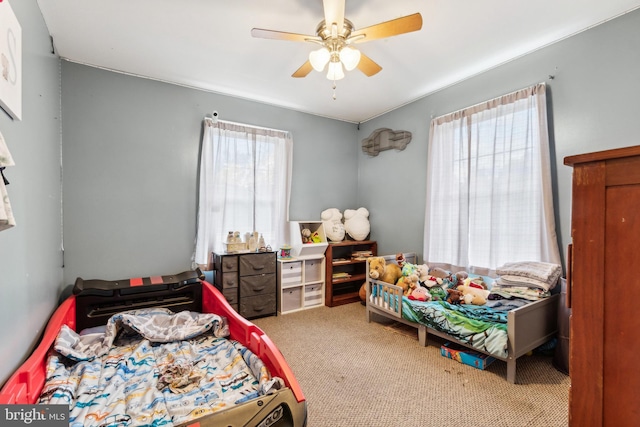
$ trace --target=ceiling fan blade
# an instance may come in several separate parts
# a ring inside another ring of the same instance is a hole
[[[303,42],[316,40],[320,42],[321,38],[316,36],[306,35],[294,33],[284,32],[264,29],[254,28],[251,31],[251,35],[254,37],[260,38],[280,40],[295,41]]]
[[[343,28],[344,23],[345,5],[345,0],[323,0],[323,6],[324,10],[325,22],[327,28],[331,28],[332,24],[337,24],[337,29],[338,33],[341,33]]]
[[[370,77],[376,74],[383,68],[367,56],[365,54],[361,53],[360,61],[356,67],[366,75]]]
[[[349,39],[353,39],[354,43],[364,42],[397,35],[420,30],[422,27],[422,17],[420,13],[417,13],[407,16],[384,22],[352,32]]]
[[[305,77],[313,70],[313,68],[309,60],[307,60],[301,67],[292,74],[292,77],[296,78],[300,78]]]

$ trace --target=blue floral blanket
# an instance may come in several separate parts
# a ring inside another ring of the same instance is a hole
[[[214,314],[205,314],[185,311],[177,314],[162,308],[129,311],[112,316],[103,331],[80,335],[64,325],[60,331],[47,362],[47,376],[39,401],[44,404],[68,404],[70,409],[70,427],[171,426],[191,421],[252,399],[283,387],[283,381],[277,377],[272,377],[263,362],[241,343],[226,338],[229,334],[226,319]]]
[[[415,323],[419,323],[452,336],[460,341],[480,350],[505,359],[508,355],[507,316],[507,311],[499,311],[486,306],[464,305],[449,304],[445,301],[433,301],[425,302],[415,301],[403,296],[402,307],[402,317]]]

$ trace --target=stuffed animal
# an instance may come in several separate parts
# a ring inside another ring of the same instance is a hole
[[[416,273],[418,276],[419,282],[422,283],[428,280],[430,276],[429,273],[429,268],[427,264],[416,265]]]
[[[366,260],[369,264],[369,274],[370,278],[392,284],[395,284],[402,275],[401,267],[394,263],[386,263],[384,257],[371,257]]]
[[[448,293],[440,286],[435,286],[433,287],[428,289],[429,292],[433,301],[444,301],[447,299]]]
[[[344,225],[346,233],[352,238],[357,241],[362,241],[366,239],[370,232],[369,212],[365,207],[361,207],[357,210],[349,209],[345,209],[344,216],[345,220]]]
[[[465,284],[457,287],[457,290],[462,292],[462,299],[463,303],[467,304],[480,305],[484,305],[489,294],[489,291],[484,289],[479,289],[475,287],[469,286],[470,279],[466,279]]]
[[[418,277],[417,272],[417,265],[406,262],[405,261],[401,267],[401,268],[403,276],[408,276],[414,274]]]
[[[326,237],[330,240],[336,242],[344,240],[345,234],[345,227],[342,221],[343,216],[341,212],[336,208],[328,208],[321,213],[321,217],[323,224]]]
[[[370,278],[392,284],[396,284],[402,276],[401,268],[396,264],[392,262],[387,264],[384,257],[371,257],[366,259],[369,264],[369,274]],[[360,298],[363,303],[366,299],[366,282],[360,287],[359,294]]]
[[[403,292],[405,296],[409,296],[412,292],[416,288],[420,287],[418,281],[418,276],[414,274],[406,275],[401,276],[395,284],[403,288]]]
[[[301,235],[302,243],[312,243],[311,238],[311,230],[306,228],[301,230]]]
[[[455,289],[450,288],[446,290],[446,291],[448,295],[446,301],[447,302],[451,304],[460,304],[463,296],[462,291]]]
[[[450,277],[449,273],[443,269],[438,267],[435,267],[429,270],[429,274],[434,277],[444,279]]]
[[[429,301],[431,298],[431,296],[428,290],[429,289],[423,288],[425,287],[417,286],[411,293],[408,297],[410,300],[425,301]]]

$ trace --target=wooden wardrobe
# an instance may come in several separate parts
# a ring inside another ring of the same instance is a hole
[[[571,381],[569,400],[569,424],[573,427],[602,426],[640,426],[640,146],[624,148],[566,157],[563,164],[573,167],[572,204],[572,243],[567,262],[570,274],[566,301],[571,309],[569,370]]]

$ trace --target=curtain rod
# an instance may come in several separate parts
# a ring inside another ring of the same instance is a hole
[[[219,122],[232,125],[244,126],[248,126],[259,129],[270,131],[274,131],[286,133],[289,133],[289,131],[279,129],[271,128],[250,124],[242,123],[219,119],[219,114],[216,110],[210,115],[205,115],[204,119],[214,122]]]

